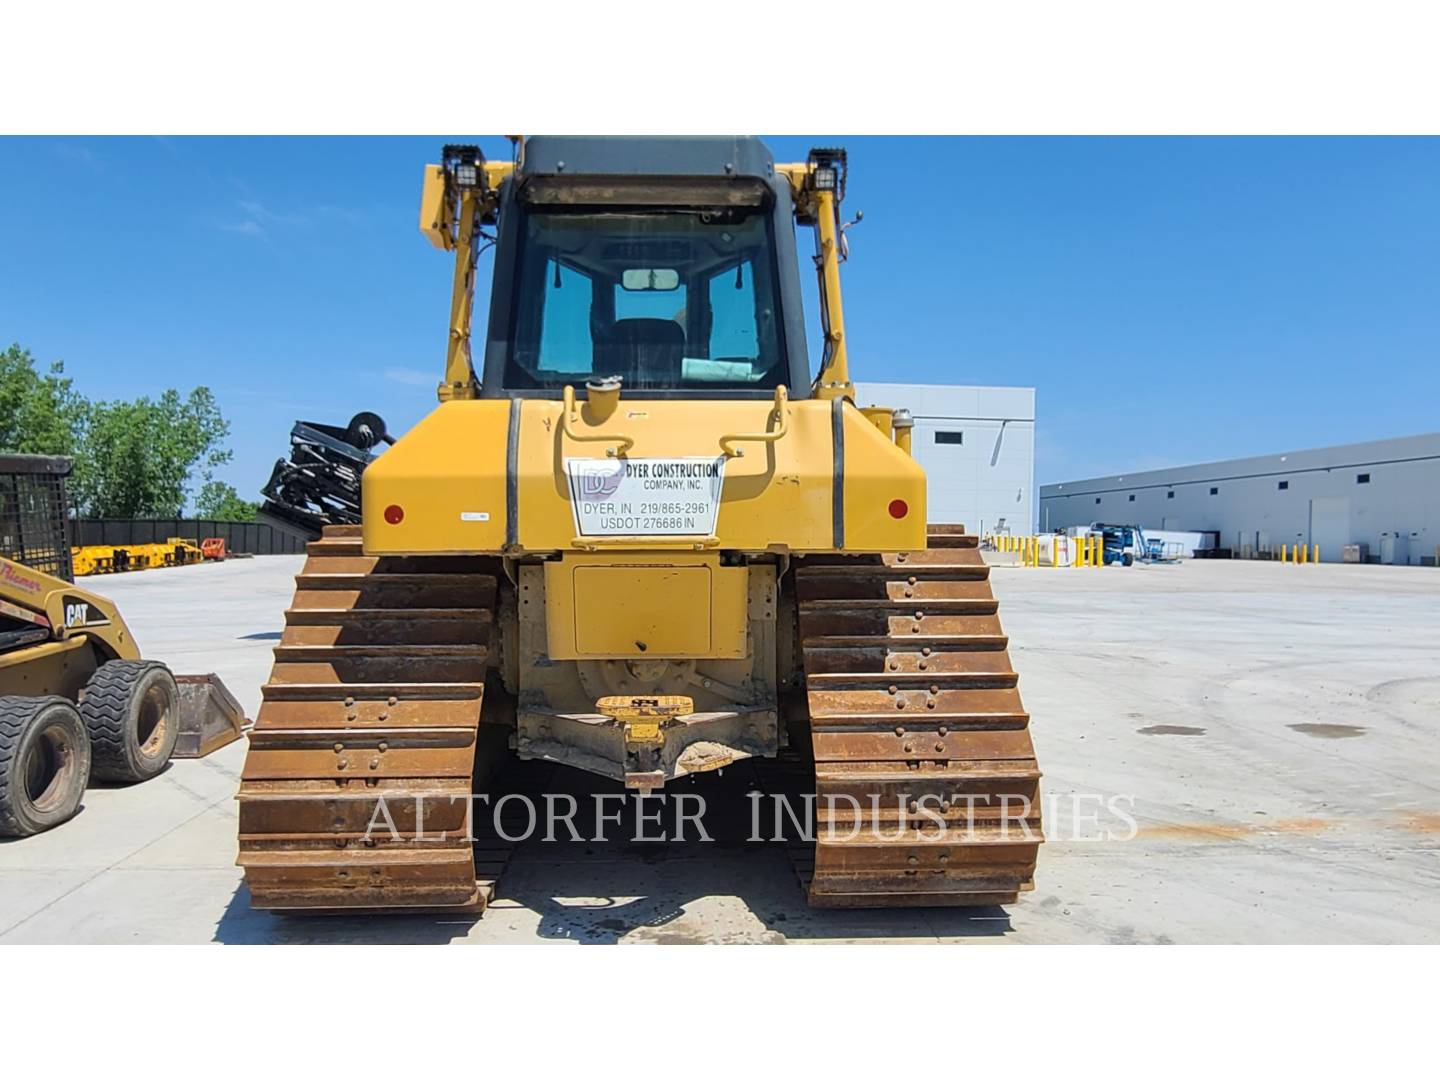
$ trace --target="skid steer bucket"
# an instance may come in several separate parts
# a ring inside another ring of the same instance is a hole
[[[176,675],[175,679],[179,690],[180,723],[173,758],[201,758],[240,738],[244,730],[245,720],[243,709],[216,674]]]

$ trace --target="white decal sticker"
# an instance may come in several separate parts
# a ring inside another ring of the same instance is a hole
[[[711,536],[715,532],[726,457],[615,459],[565,459],[576,531],[579,536]]]
[[[465,511],[460,512],[460,520],[468,522],[488,522],[490,519],[489,512]]]

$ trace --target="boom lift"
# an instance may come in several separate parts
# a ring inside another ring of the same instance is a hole
[[[790,758],[811,772],[819,799],[809,900],[824,907],[1004,904],[1031,887],[1039,837],[1038,769],[985,565],[961,526],[926,526],[925,474],[911,457],[908,413],[854,405],[840,292],[846,153],[815,149],[802,164],[776,164],[758,139],[535,138],[518,144],[512,161],[487,161],[475,146],[449,146],[424,175],[420,230],[455,259],[449,338],[438,407],[364,470],[361,525],[329,528],[310,546],[251,743],[240,790],[239,854],[254,905],[287,911],[482,906],[495,882],[477,869],[465,831],[466,800],[504,755],[560,762],[644,792],[748,758]],[[807,361],[795,225],[813,228],[825,348],[815,377]],[[476,257],[493,245],[495,262],[482,366],[472,363],[471,329]]]
[[[344,427],[311,421],[297,421],[292,429],[290,459],[278,459],[262,492],[264,500],[257,519],[300,531],[317,538],[328,524],[357,524],[360,519],[361,475],[373,458],[372,449],[380,443],[393,443],[383,420],[376,413],[360,412]]]

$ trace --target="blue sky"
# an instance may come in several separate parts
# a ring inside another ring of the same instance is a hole
[[[802,159],[810,145],[848,145],[852,167],[847,208],[865,211],[843,274],[854,378],[1036,386],[1038,483],[1440,429],[1440,139],[868,138],[818,136],[768,139],[778,158]],[[297,418],[343,422],[356,410],[378,410],[399,433],[432,408],[446,337],[450,264],[415,228],[422,166],[446,143],[475,136],[357,139],[0,139],[0,339],[26,344],[42,361],[60,359],[90,397],[132,396],[207,383],[232,423],[235,460],[221,475],[254,498]],[[503,138],[479,138],[492,157],[509,152]],[[482,260],[480,293],[488,292],[489,258]]]

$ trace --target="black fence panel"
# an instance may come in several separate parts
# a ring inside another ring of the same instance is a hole
[[[305,538],[293,532],[265,523],[220,521],[208,519],[77,519],[72,522],[74,546],[108,545],[122,547],[131,544],[163,543],[171,537],[180,537],[196,543],[211,537],[224,538],[228,551],[258,555],[304,553]]]

